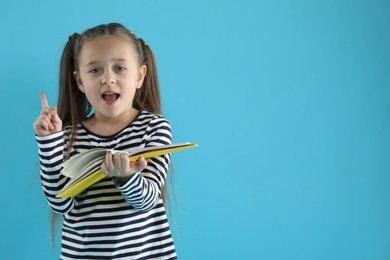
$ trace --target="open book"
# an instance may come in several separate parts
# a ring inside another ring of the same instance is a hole
[[[60,193],[56,195],[57,198],[64,197],[75,197],[92,185],[106,177],[100,169],[105,159],[105,155],[108,150],[103,148],[95,148],[76,155],[63,163],[62,174],[70,178],[67,184],[63,188]],[[127,154],[129,155],[130,161],[137,161],[140,157],[144,157],[146,159],[181,150],[199,146],[197,144],[187,143],[180,143],[182,144],[167,145],[161,146],[149,147],[138,149]]]

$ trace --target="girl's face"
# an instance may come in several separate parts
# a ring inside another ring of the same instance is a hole
[[[81,49],[79,57],[79,70],[74,72],[74,75],[80,90],[85,93],[88,100],[94,108],[95,116],[109,119],[129,115],[132,111],[132,102],[136,89],[140,88],[143,82],[146,72],[146,65],[139,66],[137,54],[127,39],[117,36],[102,36],[84,43]]]

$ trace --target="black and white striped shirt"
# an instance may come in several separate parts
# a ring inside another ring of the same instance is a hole
[[[70,126],[62,131],[45,137],[37,137],[41,167],[41,176],[42,186],[50,208],[55,212],[63,215],[61,259],[176,259],[176,253],[161,195],[161,191],[165,181],[170,161],[170,154],[147,160],[149,165],[141,172],[137,173],[124,185],[120,186],[108,177],[92,186],[75,198],[54,198],[69,179],[60,174],[70,132]],[[163,116],[141,111],[133,122],[117,134],[110,136],[100,136],[89,131],[82,125],[78,126],[77,137],[71,150],[71,156],[90,149],[98,147],[110,149],[131,151],[136,148],[171,144],[171,129],[169,124]]]

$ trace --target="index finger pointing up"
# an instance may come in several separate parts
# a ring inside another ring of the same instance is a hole
[[[42,105],[42,108],[50,108],[45,94],[44,92],[40,92],[40,96]]]

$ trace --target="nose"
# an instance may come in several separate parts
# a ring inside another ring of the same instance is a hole
[[[104,84],[108,85],[115,84],[116,82],[115,74],[109,71],[107,71],[103,73],[100,81],[101,85],[105,85]]]

